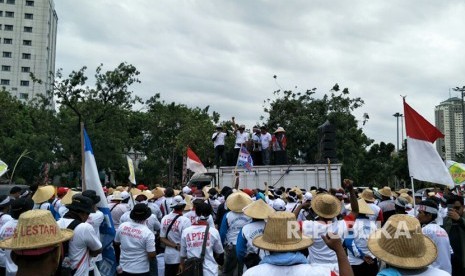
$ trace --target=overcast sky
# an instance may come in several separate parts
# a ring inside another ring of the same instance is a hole
[[[316,87],[318,97],[330,90],[335,83],[349,88],[352,97],[361,97],[366,104],[354,114],[361,123],[363,113],[368,113],[370,118],[364,128],[366,135],[374,140],[396,143],[396,119],[392,114],[403,111],[401,95],[407,95],[407,102],[434,125],[434,107],[448,98],[450,88],[465,85],[465,2],[459,0],[441,1],[391,1],[309,1],[257,1],[253,0],[231,1],[212,0],[194,1],[174,1],[134,0],[128,1],[102,0],[58,1],[54,4],[58,15],[57,68],[62,68],[65,75],[86,65],[91,77],[99,64],[103,62],[105,71],[113,69],[122,62],[133,64],[140,72],[141,84],[133,85],[132,90],[145,100],[158,92],[165,101],[182,103],[192,107],[209,105],[226,120],[235,115],[237,122],[252,127],[263,113],[263,100],[273,97],[273,91],[281,88],[304,91]],[[458,96],[457,92],[451,91],[452,96]]]

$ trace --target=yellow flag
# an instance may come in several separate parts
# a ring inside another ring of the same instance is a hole
[[[8,165],[2,161],[0,159],[0,176],[1,176],[5,173],[6,173],[8,169]]]
[[[129,178],[129,180],[132,184],[136,184],[135,174],[133,161],[132,160],[129,156],[127,156],[128,166],[130,174],[128,180]]]

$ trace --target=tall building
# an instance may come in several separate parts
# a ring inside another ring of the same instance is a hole
[[[436,127],[445,135],[445,139],[438,139],[436,142],[436,148],[442,158],[447,160],[462,161],[457,159],[456,153],[463,153],[464,150],[463,133],[462,99],[456,97],[452,97],[447,100],[442,102],[437,106],[435,108],[435,119]]]
[[[25,101],[34,97],[40,94],[47,96],[53,85],[55,68],[57,24],[58,18],[54,6],[53,0],[0,0],[0,50],[1,54],[0,59],[0,89],[3,88],[20,99]],[[41,83],[33,82],[29,73],[33,73],[35,77],[41,81]]]

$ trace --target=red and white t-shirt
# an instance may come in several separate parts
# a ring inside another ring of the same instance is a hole
[[[3,265],[1,266],[6,268],[6,275],[15,275],[17,271],[17,267],[13,261],[12,261],[10,253],[11,253],[11,250],[7,249],[3,250],[4,249],[0,250],[0,260],[2,260]],[[17,221],[18,220],[12,219],[8,221],[0,228],[0,240],[4,240],[9,238],[12,237],[17,226]]]
[[[183,230],[182,234],[181,243],[181,257],[189,258],[194,257],[200,257],[204,238],[205,237],[206,225],[193,225]],[[205,256],[203,266],[203,276],[213,276],[218,275],[218,265],[215,260],[213,253],[220,254],[224,252],[219,233],[214,227],[210,227],[205,251]]]
[[[160,235],[161,238],[166,238],[172,242],[176,244],[181,244],[181,237],[182,231],[191,225],[190,219],[181,215],[173,224],[167,238],[166,232],[169,226],[174,219],[178,214],[173,212],[165,216],[164,216],[161,222]],[[172,247],[166,246],[164,256],[166,264],[180,264],[180,252],[176,250],[176,249]]]
[[[117,231],[115,238],[115,242],[121,243],[121,248],[120,265],[124,272],[133,273],[145,273],[150,271],[150,265],[147,253],[155,252],[155,237],[152,231],[150,231],[146,225],[138,223],[132,221],[128,221],[121,224]]]
[[[184,214],[184,216],[190,219],[191,224],[193,224],[197,223],[198,218],[195,211],[196,210],[192,210]],[[208,218],[207,222],[209,223],[210,227],[215,227],[214,222],[214,221],[211,215]]]

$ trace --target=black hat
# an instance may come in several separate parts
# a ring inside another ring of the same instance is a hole
[[[31,199],[27,198],[19,198],[11,202],[11,215],[14,219],[18,219],[20,215],[21,214],[25,212],[33,209],[34,203]]]
[[[130,213],[130,218],[135,221],[143,221],[150,217],[151,215],[151,210],[146,204],[142,203],[139,203],[135,205],[133,209]]]
[[[85,196],[79,194],[72,196],[72,203],[65,206],[69,209],[69,210],[81,212],[89,214],[95,211],[92,208],[94,203],[93,203],[92,199],[89,198]]]
[[[90,198],[93,202],[95,204],[99,203],[101,199],[99,198],[101,197],[96,194],[96,191],[92,190],[86,190],[82,192],[82,196],[84,196]]]
[[[11,188],[9,193],[12,194],[21,193],[22,189],[22,188],[18,186],[15,186]]]

